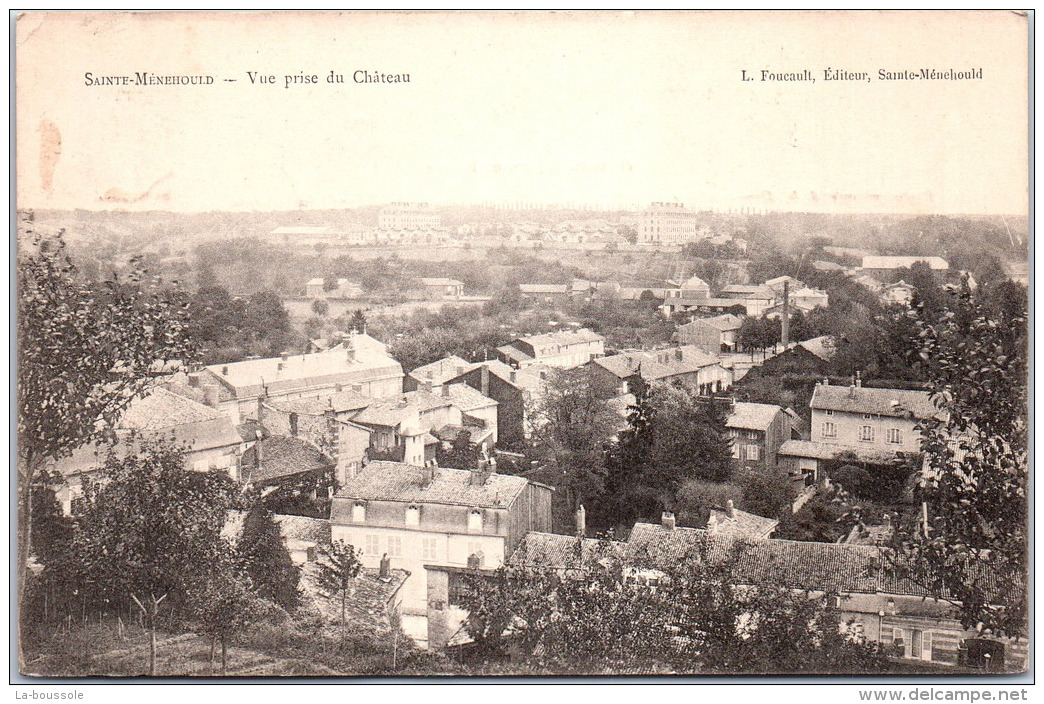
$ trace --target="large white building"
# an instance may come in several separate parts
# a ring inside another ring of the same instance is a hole
[[[683,203],[665,202],[655,202],[640,213],[637,240],[638,244],[667,244],[676,245],[694,241],[698,234],[696,212],[685,208]]]
[[[463,568],[471,566],[492,569],[501,565],[529,530],[549,531],[551,527],[551,488],[520,477],[497,474],[490,465],[474,470],[413,466],[405,463],[372,461],[338,491],[333,500],[330,519],[332,539],[345,541],[360,551],[362,564],[367,568],[379,567],[383,555],[390,559],[391,568],[404,569],[410,573],[402,590],[403,630],[422,645],[427,643],[429,610],[426,565]]]
[[[440,217],[438,211],[431,207],[426,203],[394,202],[381,209],[379,216],[379,227],[383,230],[429,229],[440,227]]]

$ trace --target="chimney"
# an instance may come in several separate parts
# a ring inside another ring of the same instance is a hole
[[[830,382],[829,377],[824,377],[822,384],[824,386],[829,386],[830,384]]]
[[[713,534],[717,532],[718,528],[718,524],[716,515],[712,509],[708,518],[707,525],[707,531]]]
[[[857,371],[856,374],[856,378],[855,385],[857,388],[861,388],[862,386],[861,371]]]
[[[782,324],[781,339],[784,351],[787,349],[789,342],[789,281],[784,281],[782,319]]]
[[[733,500],[729,499],[726,503],[726,508],[729,519],[735,519],[735,509]]]
[[[422,473],[421,478],[422,488],[427,488],[434,482],[437,472],[437,466],[433,462],[425,465],[422,469]]]
[[[379,578],[386,578],[390,577],[390,559],[386,552],[380,560],[379,573]]]
[[[420,383],[420,390],[425,393],[432,393],[432,382],[430,378],[425,380]]]
[[[516,370],[512,369],[510,372],[509,377],[510,382],[513,384],[517,383],[517,374]]]
[[[482,395],[487,396],[489,395],[489,369],[487,365],[483,365],[481,368],[480,376],[480,391]]]
[[[490,461],[485,459],[480,459],[477,468],[470,469],[470,484],[474,486],[480,486],[484,485],[492,472],[490,465]]]
[[[440,387],[441,389],[441,395],[445,398],[450,398],[450,389],[449,384],[444,384]]]
[[[575,517],[576,519],[576,533],[578,537],[586,537],[586,511],[581,503],[577,508]]]
[[[676,518],[674,512],[663,511],[661,518],[661,524],[664,529],[670,531],[674,530],[676,523]]]
[[[285,362],[287,361],[289,356],[288,353],[284,352],[280,354],[281,361]]]
[[[675,357],[678,362],[683,361],[683,352],[681,348],[680,347],[676,349],[675,353]]]
[[[228,375],[228,371],[229,369],[227,365],[222,367],[221,373],[224,377]]]

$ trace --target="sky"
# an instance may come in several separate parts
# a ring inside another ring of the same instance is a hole
[[[1027,23],[1023,16],[1009,12],[415,13],[185,13],[27,13],[16,25],[16,143],[18,207],[196,211],[346,208],[401,200],[446,204],[515,203],[634,208],[656,201],[678,201],[694,208],[974,214],[1028,212]],[[213,76],[212,85],[87,85],[86,74],[135,78],[135,74]],[[877,71],[982,69],[981,80],[882,81]],[[354,83],[355,71],[409,76],[409,83]],[[871,80],[825,82],[827,68],[867,73]],[[761,81],[761,71],[812,76],[816,81]],[[316,75],[319,83],[286,85],[286,76]],[[275,76],[275,84],[251,83],[248,72]],[[343,83],[327,83],[330,72],[343,76]]]

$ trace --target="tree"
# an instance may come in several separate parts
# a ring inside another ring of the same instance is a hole
[[[366,318],[361,310],[356,309],[351,316],[349,323],[349,330],[359,333],[366,333],[366,327],[367,323]]]
[[[1027,632],[1029,439],[1027,379],[1027,309],[1013,310],[1002,320],[966,290],[954,293],[948,310],[935,322],[921,320],[920,353],[941,415],[921,423],[923,464],[917,497],[923,507],[918,520],[904,523],[897,532],[897,555],[893,569],[925,585],[933,595],[958,603],[965,627],[981,627],[1000,635],[1021,636]]]
[[[283,541],[280,529],[270,511],[258,500],[251,508],[245,517],[242,532],[237,544],[237,549],[242,559],[245,572],[250,579],[254,592],[260,597],[285,609],[292,609],[299,604],[299,589],[300,570],[293,562]]]
[[[311,309],[318,317],[326,316],[329,312],[330,308],[328,303],[324,300],[320,299],[315,299],[311,305]]]
[[[229,544],[221,542],[211,554],[212,561],[208,573],[195,575],[189,582],[187,589],[191,617],[195,620],[195,630],[211,639],[210,664],[212,675],[217,642],[221,643],[221,676],[227,675],[227,647],[229,639],[244,628],[262,618],[272,609],[270,603],[259,597],[251,588],[252,584],[241,558]]]
[[[44,238],[30,235],[20,242],[17,262],[18,292],[17,328],[19,349],[17,382],[18,416],[19,588],[20,599],[25,567],[32,552],[32,488],[41,481],[46,463],[62,458],[114,425],[127,406],[150,383],[148,370],[156,360],[191,360],[197,351],[187,332],[189,323],[184,296],[174,287],[165,288],[141,270],[133,270],[126,280],[112,279],[99,284],[80,280],[60,238]]]
[[[471,433],[466,429],[461,429],[453,440],[449,449],[444,449],[441,443],[436,448],[436,458],[439,466],[460,469],[468,469],[477,468],[480,458],[480,454],[478,446],[471,442]]]
[[[337,539],[321,549],[319,559],[316,564],[317,570],[316,577],[319,588],[327,598],[336,598],[340,600],[341,611],[340,620],[341,641],[342,647],[346,637],[347,602],[355,583],[355,579],[361,571],[362,567],[353,546]]]
[[[619,426],[619,418],[606,402],[613,390],[584,366],[575,369],[557,370],[550,374],[546,389],[528,415],[533,426],[535,439],[548,454],[554,470],[556,489],[565,492],[570,509],[579,503],[591,503],[591,499],[598,497],[602,488],[604,455],[611,438]]]
[[[69,577],[80,582],[92,604],[124,603],[129,597],[139,609],[150,635],[150,675],[156,674],[156,634],[160,606],[165,600],[176,613],[187,614],[190,604],[189,585],[208,576],[219,557],[223,542],[220,533],[235,494],[234,484],[225,472],[197,472],[185,470],[183,456],[178,450],[158,445],[143,445],[124,458],[112,452],[104,463],[103,482],[87,483],[84,494],[85,503],[73,543],[78,573]]]

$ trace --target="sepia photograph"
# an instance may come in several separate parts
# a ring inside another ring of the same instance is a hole
[[[274,11],[12,12],[12,376],[18,421],[11,454],[11,679],[20,682],[325,682],[419,678],[538,682],[561,676],[583,681],[830,682],[1025,683],[1032,674],[1030,418],[1031,81],[1032,13],[1004,11]]]

